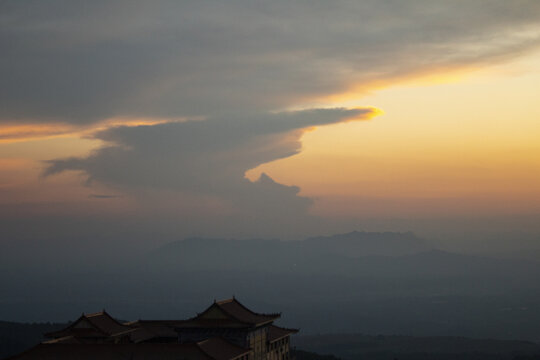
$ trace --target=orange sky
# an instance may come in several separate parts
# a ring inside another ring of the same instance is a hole
[[[302,139],[303,149],[300,154],[259,166],[246,174],[254,180],[263,170],[280,183],[301,187],[301,194],[316,199],[311,213],[329,217],[339,216],[360,217],[368,215],[386,217],[473,214],[527,214],[540,212],[540,115],[538,91],[540,80],[540,54],[536,53],[508,63],[491,66],[473,71],[425,75],[404,80],[397,85],[365,94],[345,93],[325,100],[318,106],[335,107],[375,106],[385,112],[368,122],[350,122],[324,126],[305,133]],[[132,125],[160,123],[163,119],[111,119],[91,128],[76,128],[63,125],[35,126],[27,125],[4,127],[4,140],[0,139],[0,177],[1,203],[64,201],[91,203],[89,196],[97,190],[85,186],[79,173],[67,173],[58,178],[39,178],[45,160],[61,157],[86,155],[102,144],[87,137],[92,131],[123,123]]]
[[[260,166],[248,173],[248,177],[256,178],[258,173],[265,172],[282,183],[300,185],[303,195],[317,198],[312,213],[328,216],[340,215],[418,216],[467,214],[471,213],[498,214],[540,213],[540,113],[538,89],[540,82],[540,54],[536,53],[512,62],[457,74],[434,74],[417,79],[411,78],[396,86],[376,91],[367,96],[348,93],[333,97],[334,101],[326,106],[348,106],[371,105],[383,110],[384,114],[368,122],[348,123],[321,127],[303,136],[303,151],[298,155]]]

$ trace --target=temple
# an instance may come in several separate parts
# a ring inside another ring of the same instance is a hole
[[[192,318],[184,320],[141,320],[129,322],[120,322],[104,311],[91,314],[83,314],[75,321],[65,328],[45,335],[48,340],[10,359],[30,360],[35,359],[96,359],[104,360],[111,359],[157,359],[212,360],[290,360],[290,335],[297,333],[298,329],[288,329],[274,325],[274,321],[280,318],[279,313],[267,314],[257,313],[247,308],[234,298],[215,302],[205,310]]]

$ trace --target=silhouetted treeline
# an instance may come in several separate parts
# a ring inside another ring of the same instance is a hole
[[[540,360],[540,345],[532,342],[524,341],[497,340],[487,339],[473,339],[462,337],[425,337],[368,335],[354,334],[335,334],[331,335],[314,335],[310,336],[294,335],[291,342],[294,347],[292,354],[298,360],[354,360],[361,359],[384,360],[426,360],[430,359],[451,360],[459,359],[470,360]],[[67,324],[38,323],[26,324],[7,322],[0,322],[0,359],[19,353],[35,345],[44,339],[41,334],[63,328]]]
[[[300,335],[293,337],[293,344],[298,349],[312,353],[323,354],[332,354],[344,360],[369,359],[376,360],[426,360],[430,359],[445,360],[486,360],[490,359],[501,360],[537,360],[534,356],[540,352],[540,345],[532,342],[509,340],[475,339],[460,337],[425,337],[368,335],[354,334],[335,334],[331,335],[324,335],[304,336]]]
[[[297,360],[340,360],[340,359],[332,355],[323,355],[311,352],[300,350],[299,350],[293,349],[295,350],[291,350],[291,357],[296,359]]]
[[[43,335],[45,333],[61,329],[67,325],[65,324],[53,323],[17,323],[0,321],[0,358],[7,357],[21,352],[31,347],[44,340]]]
[[[346,234],[313,238],[300,241],[211,239],[193,238],[169,243],[139,256],[120,256],[109,266],[86,265],[89,259],[70,258],[68,263],[59,262],[12,264],[0,262],[0,281],[2,285],[0,319],[12,321],[68,321],[84,311],[91,312],[105,308],[121,318],[188,318],[193,316],[208,299],[239,296],[260,311],[274,310],[283,312],[283,326],[301,327],[302,334],[335,333],[399,334],[415,336],[462,336],[474,338],[519,339],[539,341],[540,335],[540,262],[533,260],[468,255],[433,249],[426,242],[410,233],[378,233],[353,232]]]

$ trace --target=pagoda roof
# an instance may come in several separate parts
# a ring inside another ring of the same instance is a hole
[[[148,326],[152,327],[157,326],[175,327],[178,324],[180,324],[186,320],[143,320],[139,319],[139,320],[132,321],[123,323],[123,325],[130,327],[135,327]]]
[[[254,312],[246,307],[233,297],[233,298],[220,301],[216,301],[204,311],[195,317],[178,323],[177,327],[250,327],[259,326],[271,323],[282,315],[278,313],[266,314]]]
[[[144,342],[149,340],[161,338],[174,339],[176,340],[178,338],[178,334],[174,330],[174,325],[177,321],[146,321],[140,320],[136,321],[125,324],[131,328],[126,333],[129,337],[132,342],[137,343]],[[116,335],[122,335],[122,333]]]
[[[270,342],[274,342],[288,336],[292,334],[298,333],[299,329],[292,329],[279,327],[274,325],[270,325],[268,329],[268,341]]]
[[[214,337],[197,343],[200,349],[204,351],[208,355],[212,358],[217,359],[233,359],[249,354],[251,351],[251,349],[247,349],[237,345],[231,343],[224,339],[220,337]]]
[[[83,314],[75,321],[64,329],[57,331],[45,334],[46,337],[53,338],[58,338],[67,336],[88,337],[106,337],[129,330],[129,327],[119,322],[111,316],[104,310],[100,312],[88,314]]]
[[[126,359],[139,360],[159,358],[165,360],[176,360],[180,359],[191,360],[235,360],[242,356],[249,354],[252,350],[239,347],[220,338],[214,338],[196,343],[182,344],[154,344],[150,343],[138,344],[91,344],[63,343],[42,343],[18,355],[8,358],[8,360],[69,360],[93,360],[97,359],[104,360],[113,360]]]
[[[45,341],[42,343],[47,344],[80,344],[85,343],[84,339],[78,338],[74,336],[64,336],[64,337],[52,339],[52,340]]]

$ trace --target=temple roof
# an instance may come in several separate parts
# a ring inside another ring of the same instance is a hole
[[[212,358],[217,359],[232,359],[237,358],[241,356],[249,354],[251,350],[236,345],[231,343],[220,337],[215,337],[197,343],[200,349],[204,351],[208,355]]]
[[[279,327],[274,325],[270,325],[268,329],[268,340],[269,342],[273,342],[281,339],[292,334],[294,334],[298,332],[300,330],[296,329],[291,329]]]
[[[176,325],[180,324],[186,320],[134,320],[136,321],[125,322],[123,325],[134,328],[134,327],[149,326],[153,327],[156,326],[161,326],[170,327],[174,328]]]
[[[75,321],[64,329],[57,331],[45,334],[46,337],[53,338],[58,338],[68,336],[93,337],[106,337],[129,330],[129,327],[119,322],[111,316],[104,310],[100,312],[89,314],[83,314]]]
[[[65,343],[42,343],[18,355],[8,358],[10,360],[46,360],[61,359],[93,360],[97,359],[104,360],[115,360],[126,359],[139,360],[159,358],[165,360],[176,360],[180,359],[191,360],[233,360],[245,355],[249,354],[251,350],[240,347],[230,343],[220,338],[212,338],[207,340],[196,343],[184,344],[95,344]]]
[[[45,344],[81,344],[86,343],[86,342],[84,338],[80,338],[73,336],[66,336],[58,338],[42,342]]]
[[[178,321],[149,321],[140,320],[133,322],[127,323],[125,324],[132,329],[126,333],[132,342],[137,343],[143,342],[156,339],[161,339],[165,338],[172,339],[177,339],[178,335],[174,330],[174,324]]]
[[[90,314],[84,316],[96,326],[102,330],[109,334],[113,334],[121,332],[128,330],[126,326],[119,322],[111,316],[104,310],[101,312]]]
[[[248,327],[259,326],[271,323],[280,317],[280,313],[267,314],[257,313],[249,309],[234,298],[220,301],[216,301],[204,311],[193,318],[178,323],[177,327]]]

